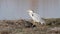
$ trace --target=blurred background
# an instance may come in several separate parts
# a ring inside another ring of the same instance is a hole
[[[44,18],[60,18],[60,0],[0,0],[0,20],[7,19],[9,20],[14,19],[21,19],[21,18],[25,19],[29,19],[30,17],[27,12],[28,9],[32,9],[33,10],[37,13]]]

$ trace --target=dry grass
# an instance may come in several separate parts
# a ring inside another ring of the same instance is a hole
[[[36,25],[33,25],[33,21],[29,20],[31,21],[22,20],[24,19],[18,20],[0,20],[0,34],[60,34],[60,19],[59,18],[55,19],[51,18],[53,19],[45,19],[46,23],[47,24],[43,25],[36,23]]]

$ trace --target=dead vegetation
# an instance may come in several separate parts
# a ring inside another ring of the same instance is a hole
[[[33,21],[27,21],[23,19],[19,20],[0,20],[0,34],[60,34],[60,19],[59,18],[55,19],[51,18],[53,19],[45,19],[46,23],[47,24],[43,25],[36,23],[36,25],[33,25]],[[55,29],[55,27],[56,27],[56,28]]]

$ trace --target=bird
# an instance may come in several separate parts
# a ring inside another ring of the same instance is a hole
[[[40,14],[39,16],[36,12],[35,14],[33,10],[28,10],[28,12],[30,16],[34,22],[39,22],[40,24],[44,24],[45,22],[40,16]]]

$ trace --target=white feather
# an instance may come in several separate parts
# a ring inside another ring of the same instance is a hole
[[[41,16],[35,13],[34,14],[32,10],[27,11],[29,12],[29,14],[31,17],[35,22],[40,22],[42,24],[46,22],[40,17]]]

